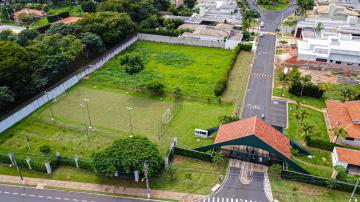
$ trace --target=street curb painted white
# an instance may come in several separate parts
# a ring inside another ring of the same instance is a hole
[[[273,201],[273,197],[270,183],[267,171],[265,171],[264,174],[264,183],[263,181],[264,190],[266,197],[269,201]]]

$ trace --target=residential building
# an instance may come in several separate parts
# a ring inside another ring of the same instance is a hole
[[[312,62],[314,61],[337,64],[359,66],[360,64],[360,25],[358,21],[358,13],[339,5],[331,4],[327,6],[319,6],[313,10],[315,14],[298,23],[294,33],[295,37],[302,39],[297,41],[297,61],[308,61]]]
[[[360,147],[360,101],[349,101],[344,103],[332,100],[326,100],[327,112],[327,116],[330,130],[336,128],[344,128],[347,132],[347,136],[343,138],[339,137],[337,141],[339,143],[350,145],[356,147]]]
[[[225,43],[225,48],[232,49],[236,47],[241,41],[242,37],[242,35],[241,31],[235,30],[233,29],[234,25],[229,24],[220,23],[214,26],[201,25],[191,24],[184,24],[179,27],[179,29],[183,29],[188,30],[188,31],[182,34],[182,37],[189,38],[193,38],[202,40],[217,41],[224,41]]]
[[[345,148],[338,147],[334,147],[334,148],[331,155],[332,157],[332,163],[334,167],[337,166],[341,166],[347,170],[349,175],[360,175],[360,151],[356,150],[349,149]]]

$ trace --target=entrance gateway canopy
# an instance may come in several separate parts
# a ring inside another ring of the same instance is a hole
[[[244,145],[262,149],[271,153],[275,155],[281,159],[297,171],[305,173],[309,173],[301,167],[291,160],[291,151],[292,142],[290,139],[267,123],[255,116],[249,118],[241,120],[226,124],[220,126],[216,137],[214,143],[214,144],[194,149],[200,151],[207,151],[211,149],[217,148],[228,145]]]

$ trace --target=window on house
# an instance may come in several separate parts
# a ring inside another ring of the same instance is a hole
[[[330,60],[330,63],[333,63],[333,60]]]
[[[353,63],[349,62],[348,61],[347,65],[353,65]]]
[[[354,138],[346,137],[344,138],[349,141],[354,141]]]
[[[341,64],[341,61],[336,61],[336,64]]]

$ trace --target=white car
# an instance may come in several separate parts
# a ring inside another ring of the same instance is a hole
[[[264,27],[264,22],[261,22],[260,25],[262,27]]]
[[[265,35],[262,33],[260,33],[259,36],[262,37]]]

